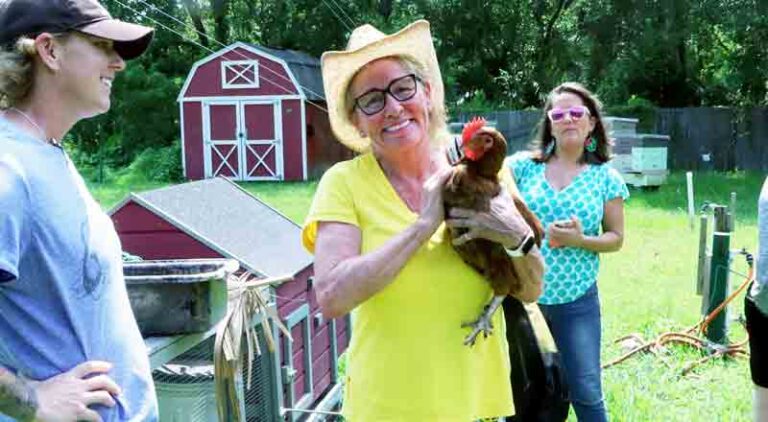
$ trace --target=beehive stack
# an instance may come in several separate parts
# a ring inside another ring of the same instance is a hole
[[[612,149],[613,157],[611,163],[622,175],[627,184],[635,186],[658,186],[664,183],[668,174],[667,163],[667,147],[670,139],[668,135],[636,133],[637,119],[613,117],[606,117],[604,120],[609,137],[615,142]]]

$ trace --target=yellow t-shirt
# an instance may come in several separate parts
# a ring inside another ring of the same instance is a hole
[[[461,327],[462,323],[476,319],[492,296],[490,285],[475,271],[465,264],[451,246],[443,241],[443,225],[411,258],[392,283],[353,310],[351,343],[349,347],[343,411],[345,418],[353,422],[412,421],[468,422],[479,419],[515,414],[508,373],[510,369],[503,314],[500,308],[493,317],[494,334],[487,338],[479,337],[473,348],[462,344],[470,329]],[[373,155],[369,153],[335,165],[327,171],[320,182],[303,230],[303,243],[313,253],[318,221],[344,222],[356,226],[362,231],[361,255],[372,251],[416,221],[417,215],[410,211],[385,177]]]

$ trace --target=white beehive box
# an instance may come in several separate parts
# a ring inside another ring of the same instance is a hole
[[[658,186],[663,184],[668,174],[667,163],[669,137],[665,135],[649,134],[636,134],[637,119],[610,117],[604,118],[609,137],[613,140],[613,157],[610,164],[621,173],[626,183],[636,186]]]
[[[640,134],[641,142],[641,146],[633,146],[631,151],[632,163],[632,171],[639,172],[667,171],[667,157],[669,137],[664,135],[660,135]]]
[[[636,127],[639,119],[630,118],[610,117],[604,117],[603,121],[606,126],[605,130],[615,135],[630,134],[636,134]]]

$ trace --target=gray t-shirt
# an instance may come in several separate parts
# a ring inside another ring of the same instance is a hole
[[[102,360],[114,363],[109,375],[123,390],[115,399],[118,404],[113,408],[93,406],[105,421],[157,421],[157,405],[146,348],[131,310],[122,273],[121,246],[112,223],[89,193],[81,177],[63,150],[31,137],[0,116],[0,271],[8,281],[0,282],[0,365],[32,380],[43,380],[64,372],[85,361]]]
[[[756,279],[752,287],[750,294],[754,301],[756,306],[763,314],[768,315],[768,177],[766,177],[763,185],[758,203],[758,222],[759,238],[757,264]]]

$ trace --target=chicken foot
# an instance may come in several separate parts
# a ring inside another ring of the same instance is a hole
[[[493,297],[491,301],[485,306],[483,311],[478,319],[473,322],[469,322],[462,324],[462,327],[472,327],[472,332],[465,337],[463,344],[471,347],[475,344],[476,338],[482,332],[484,339],[493,333],[493,325],[491,320],[494,313],[502,303],[506,296],[504,295],[498,295]]]

